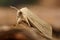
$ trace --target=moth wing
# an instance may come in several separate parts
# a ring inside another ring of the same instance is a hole
[[[39,30],[39,31],[43,33],[43,35],[44,35],[49,38],[52,38],[52,26],[44,21],[44,20],[41,19],[34,14],[27,8],[22,8],[20,11],[25,15],[26,15],[28,19],[31,23],[33,25],[34,25],[35,28]]]

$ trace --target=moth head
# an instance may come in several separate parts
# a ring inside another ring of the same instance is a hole
[[[22,11],[18,10],[17,12],[17,16],[22,16],[23,12],[22,14]]]

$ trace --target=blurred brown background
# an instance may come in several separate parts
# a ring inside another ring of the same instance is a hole
[[[15,24],[16,22],[16,10],[12,9],[13,8],[4,7],[0,7],[0,25],[11,24]]]

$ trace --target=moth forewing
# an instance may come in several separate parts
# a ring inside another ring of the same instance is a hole
[[[26,15],[26,16],[31,23],[33,25],[34,25],[35,28],[39,30],[39,31],[43,33],[43,35],[44,35],[49,38],[52,38],[52,26],[51,28],[50,24],[47,23],[38,17],[34,14],[27,8],[25,7],[26,8],[22,8],[20,11],[24,14],[22,15]]]

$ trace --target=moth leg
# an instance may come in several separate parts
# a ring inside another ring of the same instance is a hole
[[[23,17],[27,24],[30,26],[30,24],[26,15],[23,15]]]

